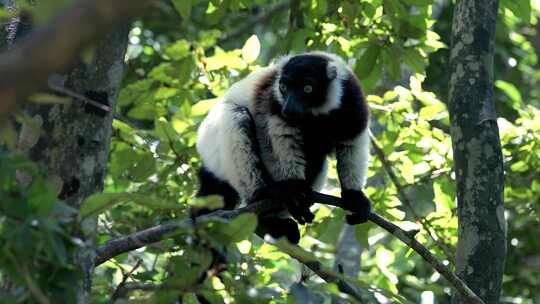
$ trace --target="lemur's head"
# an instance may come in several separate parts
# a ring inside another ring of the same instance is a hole
[[[342,60],[335,55],[319,52],[317,53],[309,53],[283,58],[277,63],[278,71],[278,76],[274,85],[274,94],[282,107],[282,115],[287,119],[299,119],[308,115],[328,114],[332,110],[339,108],[343,89],[342,85],[342,81],[348,77],[347,68]]]

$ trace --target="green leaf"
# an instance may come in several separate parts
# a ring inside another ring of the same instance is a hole
[[[204,62],[206,66],[206,70],[209,71],[217,70],[226,67],[233,69],[242,69],[246,68],[246,64],[244,60],[241,59],[238,53],[233,51],[229,52],[225,52],[217,47],[214,55],[205,59]]]
[[[191,46],[189,42],[185,40],[179,40],[170,46],[165,50],[165,54],[171,58],[173,60],[180,60],[186,57],[190,54],[190,50]]]
[[[145,103],[141,104],[140,104],[133,108],[127,113],[128,117],[139,120],[153,120],[158,114],[157,110],[160,108],[157,108],[155,104]]]
[[[171,123],[167,121],[164,117],[161,117],[155,121],[155,131],[160,139],[163,141],[170,142],[174,142],[177,138],[177,134],[174,128]]]
[[[91,216],[95,216],[104,212],[117,204],[131,201],[137,204],[153,209],[167,209],[180,210],[184,208],[180,205],[175,203],[168,202],[153,196],[134,193],[99,193],[92,195],[85,200],[81,206],[79,216],[82,218],[86,218]]]
[[[364,250],[369,248],[369,244],[368,240],[369,236],[369,230],[375,227],[375,226],[372,222],[368,222],[362,225],[356,225],[355,228],[355,235],[357,240]]]
[[[243,240],[247,238],[253,234],[257,226],[257,215],[249,213],[245,213],[240,215],[233,220],[228,226],[227,232],[232,236],[232,242],[237,242]]]
[[[522,96],[519,90],[511,83],[501,80],[499,80],[495,81],[495,87],[496,87],[501,90],[510,98],[512,107],[513,108],[517,110],[521,109],[520,108],[520,104],[522,103]]]
[[[520,18],[523,22],[527,22],[528,23],[530,21],[532,9],[530,0],[501,0],[501,6],[504,8],[508,8],[516,17]]]
[[[400,0],[383,0],[383,5],[385,12],[391,16],[395,16],[399,18],[403,18],[403,17],[407,16],[407,12],[405,8],[399,1]]]
[[[511,165],[511,170],[514,172],[527,172],[525,171],[529,170],[529,166],[527,162],[521,160]]]
[[[174,96],[178,93],[178,89],[166,87],[164,86],[158,89],[154,95],[155,100],[161,100],[170,98]]]
[[[384,49],[382,53],[383,57],[383,62],[385,63],[385,67],[392,79],[397,80],[401,79],[401,52],[394,46]]]
[[[201,116],[207,114],[210,109],[219,101],[219,98],[214,98],[212,99],[208,99],[199,101],[199,102],[192,106],[191,110],[191,114],[194,116]]]
[[[401,0],[405,3],[409,5],[422,6],[426,6],[434,3],[434,0]]]
[[[374,68],[380,53],[381,47],[373,43],[370,44],[366,50],[358,60],[355,69],[355,73],[359,79],[365,79],[370,75]]]
[[[83,203],[80,209],[79,215],[81,218],[85,218],[91,216],[97,215],[111,208],[118,203],[125,201],[125,193],[99,193],[89,196]]]
[[[318,16],[325,16],[327,13],[328,9],[328,5],[327,0],[319,0],[315,2],[317,3],[316,9],[316,12]]]
[[[173,4],[175,8],[184,20],[183,19],[184,22],[188,21],[191,15],[191,13],[192,5],[191,0],[173,0]]]
[[[143,182],[149,177],[153,174],[155,174],[156,165],[156,161],[151,153],[145,153],[144,154],[140,154],[137,160],[134,164],[129,170],[129,175],[134,181]]]
[[[446,113],[446,108],[444,104],[442,103],[435,103],[435,104],[423,107],[420,109],[419,116],[421,118],[429,121],[445,117]]]
[[[9,150],[13,150],[16,148],[17,142],[17,132],[15,129],[14,125],[8,120],[7,119],[4,123],[0,124],[0,145],[6,145]]]
[[[209,235],[225,245],[235,242],[238,242],[247,238],[254,232],[257,226],[257,216],[253,214],[249,213],[245,213],[238,216],[232,220],[227,222],[223,220],[216,220],[206,223],[206,225],[209,230]]]
[[[190,207],[199,208],[206,208],[212,210],[218,209],[223,207],[224,205],[223,197],[218,195],[210,195],[212,196],[203,197],[199,197],[189,200],[188,204]]]
[[[403,59],[406,65],[407,65],[414,70],[413,71],[417,73],[421,73],[423,72],[425,67],[425,63],[424,58],[418,49],[414,48],[405,48],[404,52],[402,53],[404,54]]]
[[[37,211],[37,213],[44,216],[49,214],[52,210],[57,199],[57,192],[55,188],[50,184],[43,180],[38,180],[33,182],[27,190],[27,194],[29,204]]]
[[[261,46],[258,38],[256,35],[252,35],[246,42],[243,47],[242,50],[242,56],[244,60],[248,63],[252,63],[256,60],[260,53]]]

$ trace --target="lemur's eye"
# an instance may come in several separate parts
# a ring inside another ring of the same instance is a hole
[[[286,88],[285,84],[281,83],[279,86],[280,91],[283,93],[285,92],[287,88]]]
[[[304,92],[309,94],[310,93],[314,90],[313,89],[311,85],[308,85],[304,86]]]

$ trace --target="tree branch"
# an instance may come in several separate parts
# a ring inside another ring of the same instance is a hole
[[[48,76],[54,73],[60,73],[64,72],[77,63],[78,56],[84,49],[115,27],[128,21],[139,14],[154,1],[150,0],[117,1],[103,0],[77,0],[57,16],[43,28],[38,28],[23,39],[20,44],[15,44],[11,50],[0,55],[0,108],[0,116],[9,112],[17,102],[25,101],[30,94],[45,84]]]
[[[162,240],[184,229],[189,229],[192,225],[192,220],[183,220],[185,221],[172,222],[150,228],[127,236],[112,240],[97,249],[95,264],[97,266],[119,254],[131,251]],[[371,213],[369,220],[392,234],[416,252],[438,272],[449,281],[449,282],[469,303],[476,304],[485,304],[463,281],[447,268],[427,249],[421,244],[415,240],[413,235],[404,230],[375,213]],[[280,211],[279,207],[267,201],[263,200],[235,210],[220,210],[197,217],[195,221],[203,221],[218,218],[231,219],[241,214],[249,212],[259,215],[268,213],[274,211]],[[339,287],[342,282],[343,289],[340,290],[356,298],[357,294],[353,287],[332,272],[325,269],[319,268],[320,264],[312,264],[305,264],[322,278],[328,282],[337,282]],[[333,206],[343,208],[340,198],[329,195],[313,192],[315,202]]]

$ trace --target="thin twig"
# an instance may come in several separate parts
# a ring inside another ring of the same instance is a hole
[[[48,81],[48,87],[55,92],[63,94],[72,97],[77,100],[80,100],[84,102],[89,104],[94,107],[102,110],[108,113],[114,112],[111,107],[102,103],[95,101],[87,97],[61,85],[57,84],[54,77],[50,77]]]
[[[192,228],[192,220],[171,222],[153,227],[124,237],[112,240],[97,249],[95,264],[97,266],[119,254],[131,251],[162,240],[167,238],[184,230]],[[386,230],[399,239],[416,252],[437,271],[446,278],[453,287],[472,304],[485,304],[464,282],[441,263],[437,259],[432,253],[416,240],[411,234],[373,212],[368,219],[374,223]],[[268,201],[263,200],[235,210],[220,210],[197,217],[195,221],[205,221],[218,218],[231,219],[241,214],[249,212],[261,215],[271,212],[281,211],[280,207]],[[341,202],[340,198],[316,192],[313,192],[314,200],[316,202],[343,208]],[[320,273],[323,279],[326,274]],[[349,285],[350,289],[355,289]],[[340,278],[332,278],[338,280]]]
[[[385,171],[396,188],[399,197],[401,201],[409,210],[417,222],[419,222],[436,245],[443,252],[447,259],[451,264],[454,264],[454,256],[451,251],[445,243],[441,242],[439,236],[435,237],[436,231],[431,227],[430,223],[423,218],[419,216],[414,207],[412,203],[408,197],[405,192],[405,188],[400,182],[385,154],[383,150],[374,136],[370,133],[371,142],[377,156],[381,162]]]
[[[112,296],[111,295],[111,299],[110,303],[114,303],[121,295],[124,287],[127,281],[131,276],[140,266],[142,262],[142,260],[138,260],[137,262],[128,273],[124,273],[123,269],[122,272],[123,278],[122,280],[117,286]]]
[[[50,77],[48,82],[48,86],[52,91],[74,98],[75,100],[79,100],[105,112],[109,113],[113,113],[113,118],[126,124],[130,127],[135,130],[140,130],[141,128],[138,122],[134,122],[134,121],[118,113],[114,113],[114,110],[109,106],[94,100],[82,94],[80,94],[58,83],[54,78]]]

